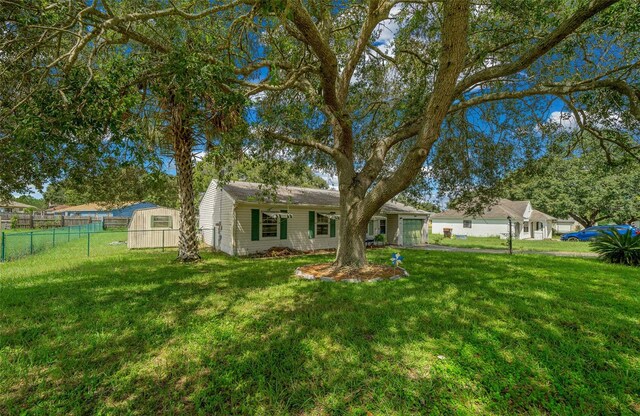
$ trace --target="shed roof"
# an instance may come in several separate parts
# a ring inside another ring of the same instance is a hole
[[[335,207],[339,207],[340,199],[339,191],[331,190],[310,188],[287,186],[278,186],[274,189],[264,184],[248,182],[242,182],[238,181],[225,184],[223,188],[235,201],[244,202],[261,202],[288,205],[302,205]],[[429,212],[422,210],[397,202],[388,202],[381,208],[381,212],[387,213],[410,214],[429,214]]]

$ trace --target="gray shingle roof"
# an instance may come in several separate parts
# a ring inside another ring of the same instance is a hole
[[[279,186],[274,189],[266,185],[257,183],[236,181],[226,184],[222,187],[234,200],[242,202],[262,202],[276,204],[339,207],[340,197],[338,191],[334,190],[319,189],[287,186]],[[398,202],[387,202],[380,211],[384,213],[417,214],[429,214],[426,211],[411,207]]]
[[[469,218],[504,219],[510,216],[514,219],[519,220],[524,220],[524,214],[528,205],[529,201],[513,201],[505,199],[500,199],[496,204],[486,207],[482,213],[475,215],[468,215],[463,211],[453,209],[449,209],[433,215],[432,218]]]
[[[533,209],[530,218],[530,220],[535,221],[539,221],[556,220],[556,218],[549,215],[543,212]]]

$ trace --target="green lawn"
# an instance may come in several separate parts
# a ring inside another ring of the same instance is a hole
[[[513,239],[513,249],[519,251],[538,251],[561,252],[575,252],[582,253],[591,251],[589,243],[583,242],[577,242],[561,241],[556,239],[548,240],[523,240]],[[508,240],[497,237],[468,237],[465,239],[445,238],[441,235],[436,234],[428,236],[430,243],[434,244],[457,247],[491,249],[508,249]]]
[[[324,255],[275,260],[253,260],[206,254],[204,261],[189,266],[174,263],[175,252],[128,251],[122,246],[109,246],[112,235],[95,235],[92,258],[78,255],[83,243],[77,240],[38,255],[0,265],[0,414],[87,414],[158,414],[162,413],[243,414],[442,414],[628,414],[640,412],[640,270],[598,263],[595,259],[559,258],[530,255],[515,256],[402,250],[411,277],[400,281],[363,284],[311,282],[290,277],[295,266],[330,259]],[[370,260],[387,263],[391,250],[371,250]]]

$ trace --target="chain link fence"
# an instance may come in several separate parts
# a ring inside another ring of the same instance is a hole
[[[93,222],[88,224],[69,226],[31,231],[16,230],[2,231],[0,238],[0,262],[4,262],[31,255],[78,239],[85,238],[92,233],[103,232],[102,222]]]
[[[11,261],[65,245],[65,255],[97,256],[117,251],[125,253],[128,249],[158,249],[162,251],[178,248],[180,233],[178,229],[146,229],[140,230],[114,229],[104,230],[102,223],[93,223],[84,225],[33,231],[2,231],[0,243],[0,262]],[[197,233],[203,249],[207,248],[203,243],[205,232],[215,242],[215,230],[209,229],[198,229]]]

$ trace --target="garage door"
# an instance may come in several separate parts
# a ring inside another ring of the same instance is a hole
[[[421,244],[422,227],[423,221],[414,219],[403,219],[403,246],[410,246],[417,245]]]

